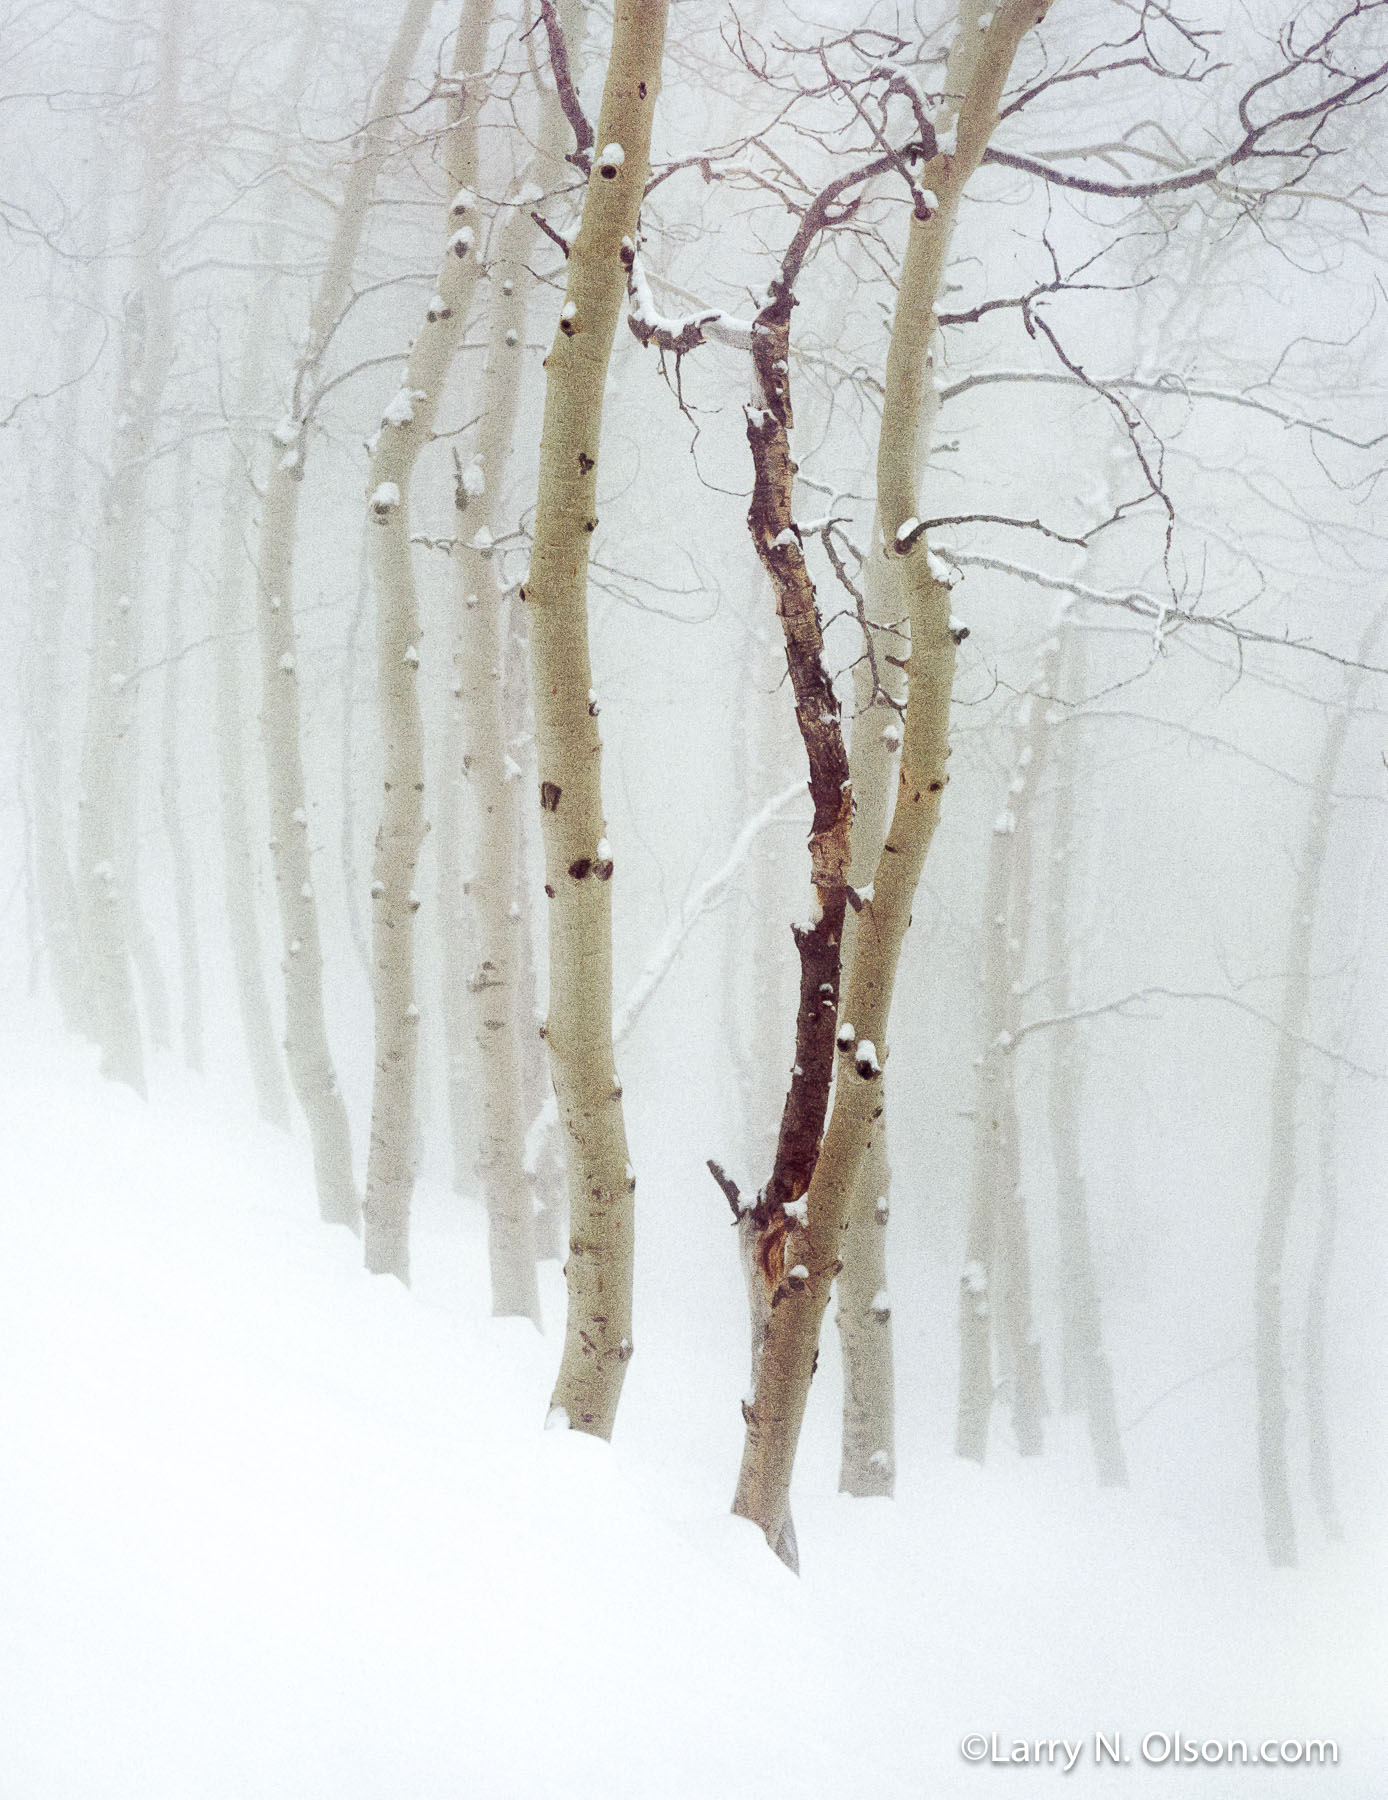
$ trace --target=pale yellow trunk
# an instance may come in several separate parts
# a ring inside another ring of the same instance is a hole
[[[633,242],[649,163],[650,136],[663,53],[667,0],[618,0],[594,161],[578,233],[569,255],[564,309],[548,362],[533,552],[527,586],[547,893],[550,903],[550,993],[546,1033],[569,1169],[572,1230],[566,1272],[569,1300],[565,1347],[550,1411],[555,1422],[605,1437],[611,1433],[631,1344],[634,1188],[612,1042],[611,854],[606,840],[601,791],[601,752],[589,654],[586,595],[590,535],[596,526],[596,480],[608,363],[627,281],[623,247]]]

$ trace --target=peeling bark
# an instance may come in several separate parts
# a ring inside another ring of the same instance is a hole
[[[759,1524],[770,1545],[794,1567],[793,1533],[789,1528],[790,1478],[831,1281],[838,1274],[843,1224],[862,1164],[881,1125],[880,1081],[892,987],[916,887],[938,816],[946,778],[949,706],[956,649],[947,584],[938,577],[917,520],[919,456],[933,398],[929,355],[935,329],[933,308],[961,195],[996,125],[999,100],[1019,41],[1047,7],[1003,0],[980,31],[980,6],[964,0],[946,82],[947,94],[960,96],[956,154],[931,158],[924,171],[940,201],[935,211],[912,216],[888,352],[878,462],[878,516],[907,601],[911,638],[902,756],[892,819],[869,900],[859,913],[857,947],[845,992],[839,1063],[833,1109],[808,1192],[806,1279],[772,1311],[733,1510]]]

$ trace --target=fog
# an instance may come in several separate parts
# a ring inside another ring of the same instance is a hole
[[[0,1785],[17,1800],[215,1796],[985,1794],[1025,1764],[1087,1796],[1185,1783],[1212,1795],[1384,1792],[1385,1142],[1383,206],[1388,0],[804,5],[489,0],[367,8],[135,0],[111,12],[44,0],[6,12],[2,111],[0,952],[6,1611]]]

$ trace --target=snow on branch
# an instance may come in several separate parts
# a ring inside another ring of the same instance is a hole
[[[618,1045],[627,1037],[668,972],[700,917],[716,902],[740,868],[758,835],[807,790],[801,779],[770,798],[758,812],[746,820],[722,865],[688,898],[657,941],[644,966],[615,1011],[613,1022],[613,1045]]]
[[[1163,986],[1147,986],[1110,1000],[1066,1013],[1030,1021],[1019,1026],[1013,1035],[1013,1046],[1033,1033],[1056,1026],[1074,1023],[1109,1014],[1129,1016],[1124,1009],[1149,999],[1212,1001],[1232,1006],[1282,1035],[1290,1036],[1296,1043],[1357,1074],[1376,1080],[1384,1080],[1384,1073],[1361,1064],[1341,1052],[1295,1032],[1288,1033],[1279,1021],[1237,996],[1218,990],[1176,990]]]

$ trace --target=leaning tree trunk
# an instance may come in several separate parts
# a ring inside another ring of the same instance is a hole
[[[132,973],[135,939],[144,935],[132,886],[135,863],[140,588],[149,468],[171,356],[170,295],[160,263],[168,216],[167,147],[171,139],[182,56],[182,9],[170,0],[161,25],[153,116],[147,126],[136,287],[125,297],[115,431],[101,523],[88,706],[82,754],[79,859],[83,946],[88,963],[92,1026],[100,1048],[103,1072],[143,1093],[145,1085],[143,1046]],[[153,1036],[160,1036],[158,982],[147,987]]]
[[[257,618],[262,678],[262,727],[268,790],[272,855],[284,953],[286,1057],[293,1089],[310,1128],[321,1216],[356,1230],[361,1213],[353,1174],[349,1122],[328,1043],[324,1009],[321,937],[311,875],[308,802],[304,777],[293,585],[297,517],[319,366],[349,294],[353,266],[406,82],[434,1],[409,0],[377,93],[361,150],[352,164],[310,313],[306,345],[294,377],[291,407],[273,433],[276,450],[263,497],[257,577]]]
[[[631,1348],[634,1187],[612,1041],[611,851],[605,833],[601,789],[601,745],[593,696],[586,604],[589,539],[596,526],[596,485],[605,383],[626,280],[623,250],[634,241],[649,159],[651,127],[660,80],[668,0],[616,0],[613,42],[598,126],[599,151],[590,174],[579,228],[567,261],[566,302],[549,356],[532,558],[526,583],[547,893],[550,903],[550,989],[546,1036],[568,1160],[571,1215],[566,1338],[550,1418],[594,1435],[610,1437]]]
[[[455,191],[445,216],[446,239],[433,294],[408,359],[401,387],[382,419],[371,461],[368,510],[378,607],[378,690],[383,752],[383,806],[372,873],[372,994],[375,1023],[375,1065],[364,1220],[366,1267],[409,1282],[409,1215],[414,1182],[415,1106],[419,1011],[414,999],[414,916],[420,904],[412,883],[425,830],[423,732],[418,690],[421,630],[410,537],[410,489],[419,454],[430,439],[461,327],[467,320],[478,272],[477,133],[486,88],[483,77],[492,0],[467,0],[458,32],[453,71],[459,94],[444,155],[450,186]]]
[[[939,200],[936,207],[912,215],[889,347],[878,457],[878,511],[910,617],[908,698],[895,808],[871,892],[859,912],[857,948],[841,1009],[839,1070],[828,1128],[809,1185],[802,1281],[771,1311],[754,1400],[747,1413],[747,1435],[733,1511],[758,1523],[772,1548],[793,1563],[793,1533],[788,1533],[790,1476],[816,1358],[821,1319],[839,1263],[843,1219],[881,1119],[879,1088],[892,986],[918,880],[939,815],[946,778],[949,707],[956,648],[947,584],[918,524],[919,447],[927,432],[933,390],[930,349],[936,331],[933,311],[960,199],[996,125],[1002,91],[1021,37],[1046,11],[1046,0],[1003,0],[984,20],[977,0],[963,0],[944,87],[958,102],[957,151],[928,161],[924,172]]]
[[[1104,1348],[1098,1278],[1093,1253],[1081,1150],[1081,1102],[1084,1078],[1083,1036],[1079,1024],[1068,1016],[1072,1010],[1070,911],[1080,849],[1075,828],[1076,796],[1081,776],[1077,712],[1056,722],[1051,751],[1053,803],[1046,909],[1049,991],[1057,1018],[1050,1030],[1048,1089],[1050,1136],[1057,1191],[1062,1337],[1062,1404],[1065,1410],[1084,1409],[1099,1486],[1127,1486],[1128,1475],[1116,1412],[1112,1370]],[[1079,698],[1084,692],[1083,640],[1077,627],[1065,630],[1067,691]]]
[[[1317,767],[1291,909],[1285,981],[1269,1096],[1271,1128],[1267,1179],[1255,1260],[1255,1319],[1254,1348],[1257,1401],[1257,1456],[1266,1549],[1272,1566],[1294,1566],[1297,1561],[1296,1533],[1289,1479],[1286,1438],[1287,1406],[1285,1386],[1283,1276],[1290,1215],[1297,1182],[1297,1108],[1301,1070],[1301,1049],[1310,1010],[1311,966],[1316,916],[1332,819],[1335,778],[1352,719],[1363,672],[1350,670],[1342,699],[1328,726]],[[1366,662],[1382,621],[1377,616],[1363,635],[1355,661]]]
[[[846,1215],[836,1317],[842,1350],[843,1402],[840,1491],[863,1497],[893,1495],[895,1477],[894,1377],[891,1311],[886,1274],[886,1243],[890,1204],[890,1171],[884,1126],[873,1134],[851,1195]],[[855,804],[849,881],[858,890],[870,884],[883,848],[901,737],[902,672],[882,654],[891,635],[892,609],[886,602],[889,570],[875,544],[873,557],[864,573],[867,625],[875,638],[854,666],[855,710],[850,749],[850,773]],[[856,913],[846,920],[844,957],[850,968],[856,940]],[[885,1079],[879,1086],[879,1098],[885,1106]]]

